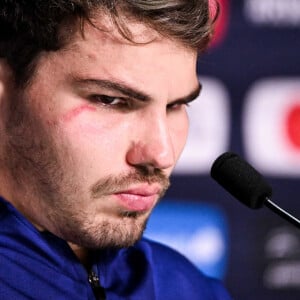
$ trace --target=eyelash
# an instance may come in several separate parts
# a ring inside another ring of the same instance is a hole
[[[116,97],[104,95],[92,95],[88,98],[93,102],[107,107],[114,107],[125,108],[129,108],[132,106],[131,101],[132,100],[121,97]],[[113,101],[114,103],[117,99],[117,103],[114,104]]]
[[[167,105],[167,110],[174,109],[174,110],[179,109],[183,106],[188,107],[190,106],[190,103],[188,102],[183,101],[179,101],[179,102],[172,103]]]

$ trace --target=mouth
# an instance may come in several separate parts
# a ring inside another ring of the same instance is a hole
[[[153,186],[145,185],[143,186],[139,186],[115,193],[113,194],[117,199],[118,205],[123,209],[130,212],[146,212],[151,210],[154,206],[162,193],[162,189],[157,186]]]

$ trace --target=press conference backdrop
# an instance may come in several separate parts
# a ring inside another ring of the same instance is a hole
[[[190,106],[189,113],[191,124],[187,146],[173,176],[171,188],[150,219],[146,235],[157,240],[161,240],[185,254],[205,273],[223,280],[235,299],[300,300],[300,231],[265,208],[255,211],[247,208],[234,199],[210,178],[209,173],[211,164],[218,155],[229,150],[236,152],[248,161],[264,175],[273,187],[273,200],[300,218],[300,4],[300,0],[223,0],[221,17],[218,22],[215,40],[207,53],[201,57],[198,67],[199,78],[203,85],[203,92],[197,101]]]

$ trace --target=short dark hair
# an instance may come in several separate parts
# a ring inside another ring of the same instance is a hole
[[[160,33],[176,40],[188,47],[196,49],[201,52],[206,49],[212,35],[214,18],[210,16],[209,0],[88,0],[1,0],[0,5],[0,57],[5,59],[14,72],[16,83],[23,84],[27,82],[34,70],[37,59],[43,51],[56,51],[62,48],[73,36],[74,28],[85,21],[91,22],[91,17],[95,11],[102,11],[110,16],[123,36],[130,40],[130,33],[121,18],[125,16],[130,17],[147,25]]]

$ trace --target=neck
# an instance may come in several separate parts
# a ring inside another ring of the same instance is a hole
[[[89,271],[92,265],[91,255],[91,251],[86,248],[85,248],[69,242],[68,244],[73,251],[74,253],[85,268],[88,272]]]

